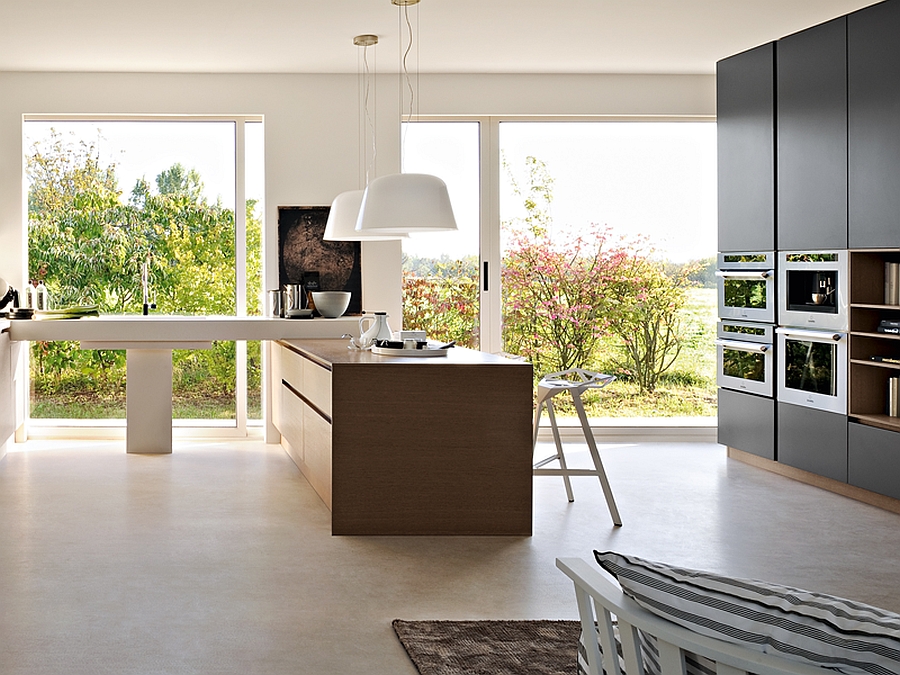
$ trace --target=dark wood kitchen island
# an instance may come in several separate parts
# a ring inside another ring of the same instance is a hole
[[[445,357],[384,356],[348,349],[346,340],[280,340],[273,352],[273,419],[282,436],[282,445],[332,512],[332,533],[342,535],[530,535],[532,531],[532,365],[468,349],[452,348]]]

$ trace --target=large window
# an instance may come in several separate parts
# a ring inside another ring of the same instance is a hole
[[[480,229],[479,178],[479,122],[474,122],[404,123],[404,148],[403,171],[409,173],[425,173],[440,176],[447,184],[458,228],[458,232],[415,235],[403,241],[404,327],[426,331],[435,340],[450,341],[473,348],[479,348],[479,251]]]
[[[102,313],[141,313],[141,266],[150,264],[150,300],[162,314],[252,315],[260,312],[263,137],[259,118],[49,119],[31,117],[24,122],[24,143],[27,177],[29,278],[46,285],[53,306],[96,305]],[[123,351],[80,351],[75,343],[34,343],[31,356],[32,419],[125,418],[125,367]],[[221,342],[210,350],[173,352],[173,401],[175,417],[244,429],[247,419],[261,419],[260,344]]]
[[[619,379],[592,411],[597,416],[686,416],[715,415],[715,302],[711,275],[716,248],[715,125],[707,121],[529,121],[481,118],[476,121],[429,121],[409,124],[404,138],[406,156],[417,159],[403,170],[427,171],[443,177],[448,184],[479,185],[479,206],[470,211],[480,224],[477,265],[461,265],[450,240],[434,234],[427,250],[414,240],[403,246],[406,257],[404,324],[419,322],[427,311],[439,317],[477,316],[482,349],[521,356],[533,362],[537,374],[578,366],[615,373]],[[478,146],[463,141],[463,128],[478,129]],[[414,270],[442,270],[449,272],[431,275],[427,286]],[[448,297],[457,303],[451,313]]]

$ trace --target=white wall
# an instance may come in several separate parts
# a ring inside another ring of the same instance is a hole
[[[24,114],[262,114],[266,122],[266,288],[277,287],[277,206],[330,204],[337,193],[358,187],[358,104],[356,75],[45,73],[0,73],[0,276],[21,288],[26,272],[25,263],[22,139],[21,124]],[[713,76],[615,75],[421,75],[419,81],[419,114],[536,115],[646,115],[673,116],[714,115],[715,87]],[[363,304],[367,309],[384,309],[393,316],[400,317],[400,245],[395,242],[372,242],[363,245]],[[398,76],[381,75],[378,84],[378,176],[398,171],[399,162]]]

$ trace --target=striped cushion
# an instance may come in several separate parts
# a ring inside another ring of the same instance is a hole
[[[698,633],[809,664],[829,667],[847,674],[897,675],[900,671],[900,615],[859,603],[836,597],[763,582],[730,578],[706,572],[675,567],[613,552],[595,552],[596,561],[607,571],[616,577],[626,594],[650,611]]]

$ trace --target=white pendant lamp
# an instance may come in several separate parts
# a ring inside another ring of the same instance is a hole
[[[401,173],[375,178],[367,186],[356,226],[358,233],[375,234],[409,234],[458,230],[446,185],[439,177],[426,174]],[[415,97],[415,91],[411,84],[406,59],[412,48],[413,32],[408,13],[408,6],[418,4],[419,0],[391,0],[392,4],[400,7],[400,19],[405,21],[408,34],[408,43],[404,50],[401,44],[401,70],[406,80],[406,88],[410,93],[409,114],[406,121],[411,121]],[[401,85],[401,110],[403,109]]]
[[[328,241],[379,241],[396,240],[407,238],[406,233],[370,232],[362,232],[355,230],[365,190],[354,190],[339,194],[332,203],[326,224],[324,239]]]
[[[406,234],[399,234],[376,232],[358,232],[356,226],[365,190],[360,189],[340,193],[333,201],[329,212],[324,235],[325,241],[374,241],[395,240],[406,238]],[[368,183],[369,169],[368,153],[369,149],[369,132],[371,126],[372,148],[372,163],[375,156],[375,146],[374,125],[371,120],[368,107],[370,84],[367,48],[378,44],[378,36],[370,34],[364,34],[353,37],[353,44],[363,48],[361,52],[364,65],[361,86],[362,113],[360,119],[360,169],[362,173],[362,163],[366,164],[365,175],[366,183]],[[358,76],[361,70],[358,66]]]
[[[409,173],[384,176],[373,180],[365,191],[356,227],[357,231],[364,233],[408,234],[457,230],[457,225],[453,213],[446,184],[434,175]]]

